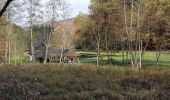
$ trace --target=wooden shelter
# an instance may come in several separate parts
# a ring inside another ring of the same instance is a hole
[[[79,54],[78,54],[74,51],[72,50],[70,50],[66,52],[63,54],[63,61],[66,63],[75,63],[79,62]]]
[[[59,63],[60,61],[60,57],[62,61],[62,62],[67,63],[78,63],[79,61],[79,55],[80,54],[76,53],[76,51],[68,49],[63,50],[65,51],[59,50],[49,50],[48,53],[47,62],[50,63]],[[36,53],[35,51],[35,56],[36,60],[42,62],[44,58],[44,53],[45,55],[44,51],[37,51]],[[62,59],[61,57],[62,54]]]

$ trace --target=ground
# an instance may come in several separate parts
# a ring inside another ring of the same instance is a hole
[[[96,67],[96,65],[89,64],[71,65],[64,65],[52,64],[50,65],[16,65],[0,66],[0,100],[40,100],[98,100],[170,100],[170,68],[165,66],[144,66],[144,68],[140,70],[136,70],[131,68],[127,66],[126,67],[114,66],[108,66]]]

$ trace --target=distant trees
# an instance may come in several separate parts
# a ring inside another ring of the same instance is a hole
[[[14,13],[13,7],[12,9],[13,5],[14,4],[10,5],[7,9],[6,14],[5,12],[6,16],[5,14],[6,19],[6,23],[5,28],[6,26],[5,30],[6,28],[5,41],[5,47],[6,45],[5,50],[5,63],[8,64],[6,63],[10,64],[11,62],[11,56],[12,52],[11,54],[12,39],[14,39],[13,35],[14,37],[13,31],[12,16],[14,16],[13,12]]]
[[[1,19],[0,32],[1,49],[0,51],[1,61],[5,61],[6,64],[10,64],[12,61],[16,61],[12,63],[15,63],[16,65],[17,61],[15,60],[20,60],[16,58],[20,57],[21,58],[20,61],[21,64],[22,62],[23,56],[25,51],[27,50],[26,47],[26,42],[25,37],[23,33],[24,30],[20,27],[14,24],[11,24],[11,22],[8,23],[10,23],[8,30],[6,30],[7,26],[7,24],[6,20],[4,20],[3,19],[3,17],[1,17],[2,21]],[[8,32],[10,33],[7,33]],[[5,17],[4,18],[5,19]]]
[[[2,39],[3,42],[0,42],[5,44],[1,46],[5,47],[4,48],[4,52],[0,54],[2,55],[0,56],[4,56],[3,59],[4,60],[6,64],[17,63],[22,63],[23,59],[24,52],[25,52],[27,48],[26,47],[26,43],[24,31],[21,27],[13,23],[19,20],[18,19],[21,21],[21,17],[19,18],[19,14],[21,10],[20,8],[20,4],[21,6],[23,2],[22,2],[19,0],[12,2],[7,9],[7,10],[4,14],[0,19],[1,26],[0,27],[0,32]],[[5,2],[5,0],[0,2],[3,5]],[[18,62],[19,60],[20,58],[20,62]]]
[[[153,40],[155,40],[156,59],[157,65],[160,57],[160,52],[163,47],[165,47],[164,43],[165,44],[168,44],[168,41],[166,41],[168,37],[167,38],[167,34],[169,34],[170,22],[169,24],[170,18],[169,14],[170,10],[170,4],[169,0],[151,0],[153,1],[142,0],[143,8],[143,25],[142,30],[144,30],[143,32],[151,34],[153,34],[152,36]],[[149,38],[151,38],[150,36]]]
[[[84,19],[82,15],[82,18],[81,15],[77,17],[77,20],[85,20],[81,22],[87,22],[82,25],[81,25],[82,23],[78,24],[80,25],[82,29],[77,31],[78,32],[83,34],[84,32],[85,34],[86,35],[82,35],[81,40],[83,43],[89,43],[86,45],[93,47],[91,48],[95,48],[98,54],[97,57],[97,65],[99,65],[100,55],[101,50],[104,50],[108,52],[108,58],[113,58],[109,56],[109,52],[111,52],[113,48],[113,45],[112,45],[118,36],[120,34],[115,34],[118,33],[122,33],[123,23],[122,18],[121,20],[122,16],[123,18],[121,8],[122,6],[118,0],[106,0],[108,1],[102,0],[92,0],[91,3],[90,7],[89,7],[91,11],[89,16],[84,16]],[[83,29],[83,28],[87,28],[85,32]],[[85,37],[87,40],[91,39],[90,41],[86,41]],[[83,38],[84,41],[82,41],[82,38]],[[77,23],[79,23],[78,21]],[[84,44],[83,46],[85,46]]]
[[[74,22],[74,23],[77,27],[75,36],[74,41],[75,46],[76,44],[76,48],[86,50],[94,50],[95,48],[94,44],[93,43],[93,34],[91,34],[91,33],[93,26],[93,25],[90,18],[89,17],[89,16],[82,13],[80,13],[76,18]]]
[[[124,64],[126,60],[130,60],[132,67],[137,68],[141,68],[142,66],[143,58],[146,50],[155,50],[156,52],[155,56],[156,62],[158,65],[162,49],[170,48],[170,4],[169,0],[107,0],[91,0],[91,3],[89,7],[90,12],[88,15],[80,13],[76,18],[74,22],[77,28],[75,38],[75,43],[78,48],[89,50],[95,50],[97,53],[97,66],[99,66],[102,59],[101,52],[106,52],[106,56],[109,63],[114,63],[114,57],[115,53],[121,51],[122,55],[122,64]],[[63,50],[70,47],[66,43],[71,37],[67,34],[69,29],[68,30],[67,22],[63,22],[61,25],[59,20],[65,20],[69,18],[70,13],[70,9],[67,0],[49,0],[46,5],[42,5],[40,0],[15,0],[17,1],[9,0],[0,0],[0,8],[2,9],[0,13],[0,53],[4,58],[5,62],[11,64],[11,58],[17,58],[17,54],[18,55],[23,56],[24,52],[26,48],[30,50],[34,63],[35,59],[35,50],[44,50],[44,64],[48,63],[47,62],[48,53],[49,49],[53,47],[54,41],[58,34],[54,36],[53,34],[59,32],[63,35],[60,38],[60,48]],[[13,23],[19,20],[20,24],[26,23],[26,27],[28,27],[24,29],[29,32],[29,34],[25,33],[23,29],[17,25]],[[44,25],[44,20],[49,21]],[[29,42],[26,46],[26,38]],[[61,53],[61,59],[64,54]],[[19,52],[23,53],[20,55]],[[7,11],[4,13],[5,9]],[[62,59],[59,60],[62,62]]]
[[[94,20],[92,20],[89,16],[82,14],[81,14],[76,18],[75,23],[77,25],[78,29],[76,33],[77,33],[76,36],[75,43],[79,46],[83,48],[94,49],[96,50],[98,54],[97,55],[97,66],[99,66],[99,62],[100,50],[100,44],[101,40],[99,39],[101,39],[99,31],[99,27],[96,27],[95,24]]]

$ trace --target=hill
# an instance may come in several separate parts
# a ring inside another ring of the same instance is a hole
[[[74,48],[73,39],[74,39],[75,31],[75,27],[74,22],[75,18],[71,18],[71,19],[64,20],[57,22],[55,22],[54,26],[55,26],[53,35],[52,36],[51,47],[54,48],[58,49],[62,48],[62,45],[64,41],[65,43],[65,48]]]

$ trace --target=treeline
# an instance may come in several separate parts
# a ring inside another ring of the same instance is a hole
[[[127,52],[126,54],[130,56],[131,63],[133,67],[140,68],[142,63],[143,56],[146,50],[153,50],[157,52],[156,55],[157,62],[160,56],[160,52],[162,49],[167,50],[170,48],[169,40],[170,32],[170,0],[149,0],[151,1],[145,0],[92,0],[89,7],[90,11],[90,15],[82,14],[76,17],[75,23],[78,27],[75,41],[77,48],[81,49],[92,50],[96,50],[98,54],[97,59],[99,65],[100,53],[103,51],[108,51],[108,56],[111,52],[122,51],[123,58],[125,55],[125,51]]]
[[[65,44],[64,43],[66,33],[65,25],[61,25],[60,23],[56,23],[60,20],[64,20],[68,18],[70,13],[69,3],[65,0],[59,1],[61,0],[50,0],[46,1],[46,3],[42,2],[42,0],[13,0],[0,18],[0,53],[1,63],[12,64],[15,62],[15,64],[19,63],[23,63],[23,59],[28,61],[26,62],[36,63],[35,58],[36,52],[43,50],[43,61],[45,65],[46,63],[49,49],[52,48],[53,37],[56,32],[55,28],[56,28],[58,24],[62,27],[60,33],[64,34],[61,40],[62,40],[60,44],[62,45],[61,49],[63,49]],[[6,3],[6,0],[1,0],[0,3],[0,9],[2,9]],[[30,60],[29,58],[30,55]]]
[[[0,49],[1,47],[0,53],[1,63],[9,63],[9,65],[12,61],[10,60],[13,60],[13,63],[17,63],[16,60],[20,60],[20,63],[22,63],[22,61],[24,58],[24,52],[27,50],[26,45],[27,47],[26,38],[27,38],[25,33],[24,35],[24,30],[20,27],[16,25],[11,23],[12,22],[7,22],[6,19],[9,19],[5,16],[4,16],[1,18],[0,25],[1,23],[0,28],[0,44],[1,42]],[[20,59],[17,58],[19,57]]]

